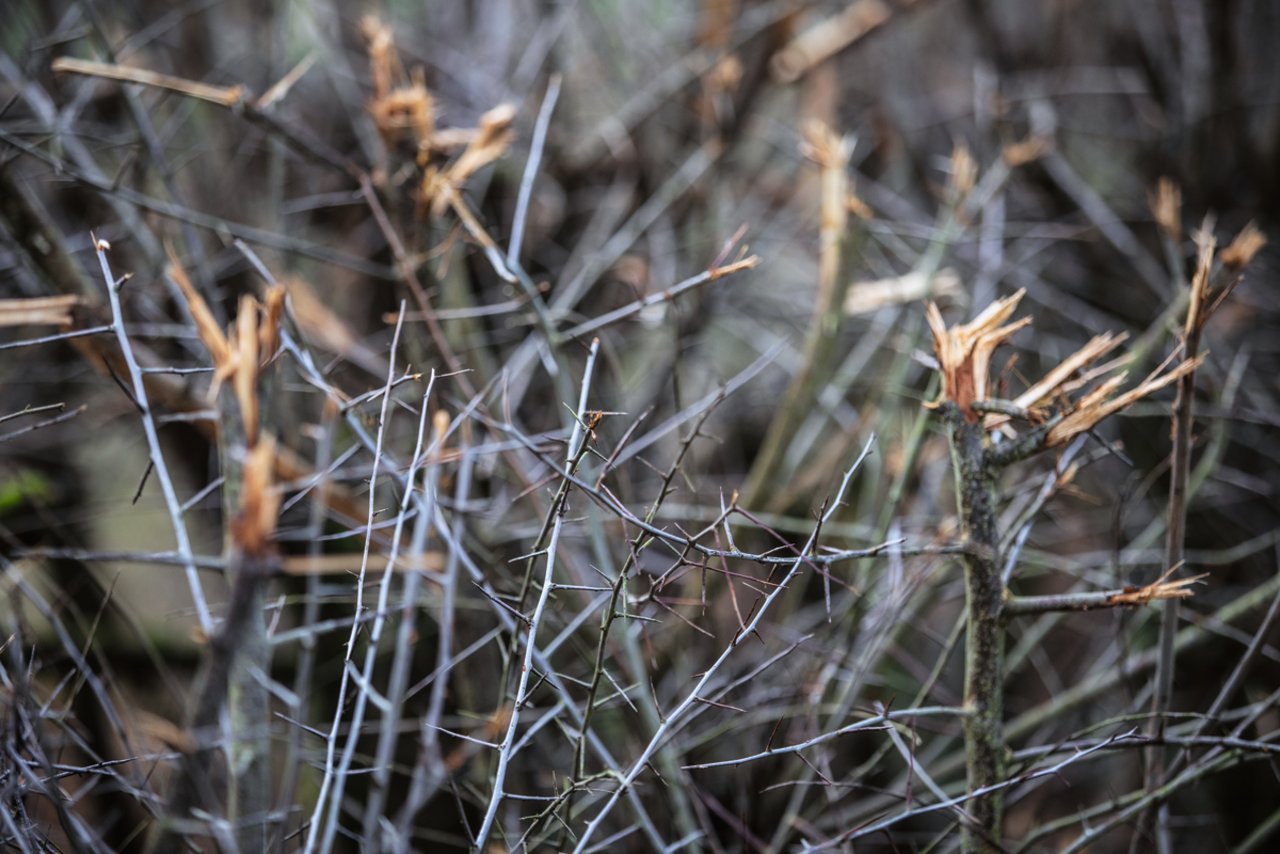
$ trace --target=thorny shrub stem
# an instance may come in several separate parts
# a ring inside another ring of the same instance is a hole
[[[546,548],[544,576],[538,600],[529,622],[524,654],[517,681],[517,685],[505,735],[500,745],[492,792],[483,822],[477,834],[474,846],[476,850],[484,850],[504,794],[505,775],[514,749],[521,708],[527,699],[526,692],[530,673],[533,669],[538,627],[551,592],[557,547],[564,518],[566,488],[561,495],[561,499],[553,509],[554,520],[549,541]],[[566,464],[570,470],[576,467],[586,446],[588,435],[587,419],[591,417],[586,408],[593,374],[600,343],[598,338],[593,340],[585,368],[573,431],[568,445]]]
[[[362,623],[359,618],[363,609],[363,596],[368,560],[372,543],[377,491],[377,477],[382,458],[382,445],[389,416],[390,388],[395,378],[396,354],[403,322],[404,306],[402,302],[388,357],[388,376],[378,423],[370,485],[366,528],[359,576],[355,586],[356,596],[355,618],[346,645],[343,670],[331,729],[327,736],[323,779],[311,818],[305,848],[307,853],[315,851],[330,790],[335,786],[335,756],[338,733],[342,722],[351,670],[346,665],[351,661],[356,637]],[[341,805],[339,797],[334,799],[333,822]],[[328,847],[329,832],[326,828],[325,851]],[[352,728],[358,730],[358,724]]]
[[[130,377],[134,399],[140,410],[151,458],[157,479],[161,487],[180,556],[184,559],[185,570],[201,629],[207,636],[213,633],[213,621],[193,559],[193,552],[174,486],[162,452],[154,417],[149,404],[141,370],[126,333],[119,290],[123,282],[117,283],[106,256],[110,244],[95,237],[93,241],[108,294],[112,315],[112,322]]]
[[[996,496],[996,464],[988,454],[982,418],[967,420],[959,407],[945,403],[943,411],[949,430],[963,542],[979,547],[965,553],[966,631],[964,705],[970,712],[963,720],[968,791],[972,792],[990,787],[1004,780],[1004,756],[1002,687],[1004,644],[1002,613],[1004,586],[1000,570]],[[986,852],[999,850],[999,829],[1002,825],[1002,794],[999,790],[975,799],[968,807],[975,822],[962,828],[962,848],[967,852]]]
[[[705,671],[693,688],[677,706],[669,712],[663,722],[628,770],[617,782],[616,787],[604,804],[583,830],[573,850],[575,854],[586,851],[591,838],[623,795],[629,791],[636,778],[648,765],[650,759],[675,726],[681,722],[687,710],[698,702],[700,693],[716,676],[722,667],[739,645],[753,634],[773,604],[787,589],[807,560],[807,556],[816,549],[818,532],[840,507],[851,480],[874,444],[876,438],[872,435],[855,462],[846,472],[836,493],[797,557],[793,559],[786,574],[762,601],[751,619],[734,637],[717,658]]]

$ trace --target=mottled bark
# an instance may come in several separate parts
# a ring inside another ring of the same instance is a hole
[[[960,512],[962,540],[971,548],[964,558],[967,613],[964,704],[969,713],[964,720],[967,790],[970,794],[1005,780],[1004,755],[1002,685],[1004,638],[1002,614],[1003,588],[999,563],[995,480],[998,467],[989,455],[981,421],[969,422],[957,408],[949,408],[947,414]],[[1003,813],[1001,792],[978,796],[966,806],[974,821],[963,828],[963,850],[967,852],[999,851]]]

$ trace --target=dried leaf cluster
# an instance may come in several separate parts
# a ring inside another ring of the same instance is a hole
[[[475,237],[475,220],[457,193],[475,172],[502,157],[514,139],[515,107],[509,104],[499,105],[482,115],[476,128],[438,130],[435,124],[433,96],[427,87],[422,69],[416,67],[407,79],[395,47],[392,29],[374,16],[367,16],[361,24],[366,38],[374,90],[368,109],[379,131],[389,144],[400,139],[406,129],[411,131],[417,147],[416,165],[423,171],[419,186],[419,205],[438,217],[446,207],[453,206]],[[463,147],[459,155],[444,163],[437,162],[438,156]]]
[[[429,153],[435,131],[434,100],[425,83],[425,79],[421,68],[415,68],[407,80],[394,45],[394,36],[391,28],[374,16],[366,16],[360,23],[367,42],[374,93],[368,104],[368,109],[379,131],[388,143],[398,140],[406,130],[411,131],[422,157]]]

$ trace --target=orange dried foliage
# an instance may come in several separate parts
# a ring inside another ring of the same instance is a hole
[[[515,137],[513,126],[516,108],[508,103],[489,110],[481,118],[478,126],[461,154],[445,167],[427,166],[420,187],[420,203],[428,207],[432,216],[439,216],[446,207],[452,206],[474,238],[487,246],[493,242],[470,214],[459,193],[466,181],[478,170],[500,158],[507,150]]]
[[[1050,371],[1011,403],[1036,419],[1046,419],[1052,414],[1041,407],[1056,400],[1061,419],[1049,429],[1043,441],[1046,448],[1062,445],[1107,418],[1195,370],[1201,360],[1186,360],[1166,371],[1162,365],[1135,388],[1118,394],[1126,376],[1123,371],[1117,373],[1123,359],[1090,369],[1095,361],[1124,341],[1124,336],[1107,333],[1097,336]],[[956,403],[968,423],[976,423],[980,416],[972,404],[987,398],[990,385],[990,358],[995,349],[1015,332],[1030,323],[1030,318],[1005,324],[1025,292],[1021,291],[995,302],[970,323],[947,328],[935,303],[929,304],[927,316],[934,338],[935,349],[944,381],[942,400]],[[1013,432],[1007,415],[991,414],[984,419],[986,429],[1004,428],[1007,433]],[[1073,401],[1068,397],[1069,393],[1099,378],[1102,382]]]
[[[243,466],[239,513],[232,521],[231,529],[234,542],[247,555],[259,556],[267,553],[271,547],[271,538],[275,531],[281,502],[280,493],[272,486],[272,475],[274,466],[275,442],[270,436],[266,436],[254,446]]]
[[[227,340],[203,298],[191,283],[172,246],[166,247],[169,260],[165,273],[181,290],[186,300],[188,310],[195,324],[200,339],[211,356],[215,369],[227,361],[230,349]]]
[[[1053,143],[1051,138],[1043,136],[1032,136],[1025,140],[1007,145],[1002,149],[1002,158],[1008,167],[1015,168],[1036,161],[1053,148]]]
[[[434,132],[434,100],[426,85],[422,69],[415,68],[407,81],[394,45],[394,37],[390,28],[374,16],[367,16],[362,21],[361,28],[369,44],[368,50],[375,92],[368,105],[369,112],[385,141],[392,142],[400,138],[406,129],[411,130],[419,151],[426,152],[431,148]]]
[[[1239,271],[1249,264],[1257,253],[1266,245],[1266,238],[1253,222],[1249,222],[1226,248],[1220,254],[1220,259],[1225,266],[1233,272]]]
[[[220,328],[203,298],[191,283],[171,246],[167,248],[169,261],[165,271],[182,292],[200,338],[209,353],[215,370],[209,391],[209,399],[215,399],[223,383],[230,382],[237,399],[247,444],[253,448],[258,436],[258,414],[257,383],[263,363],[270,360],[279,344],[279,323],[284,303],[284,288],[278,284],[268,290],[266,315],[259,320],[259,302],[250,295],[242,295],[237,316],[226,335]]]
[[[1207,577],[1207,573],[1173,581],[1167,580],[1181,565],[1168,569],[1157,581],[1137,588],[1129,588],[1108,598],[1107,605],[1140,606],[1159,600],[1188,598],[1194,594],[1190,586]]]
[[[1004,326],[1026,291],[1020,290],[1013,295],[996,301],[970,323],[948,328],[936,303],[929,303],[927,317],[933,336],[935,349],[943,377],[942,399],[955,403],[970,423],[976,422],[979,416],[972,408],[973,403],[987,398],[990,358],[995,349],[1017,331],[1030,323],[1030,317]]]

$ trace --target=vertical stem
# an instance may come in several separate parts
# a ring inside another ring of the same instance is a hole
[[[308,540],[308,556],[315,558],[321,554],[324,541],[320,538],[324,530],[330,485],[328,470],[332,457],[335,421],[338,414],[337,405],[331,398],[322,403],[314,467],[315,477],[311,493],[312,499],[307,526]],[[295,821],[287,808],[296,802],[297,789],[304,761],[302,757],[302,727],[290,727],[287,747],[283,765],[283,778],[276,801],[282,837],[288,834],[288,822]],[[316,661],[317,638],[315,634],[307,634],[301,637],[293,684],[296,705],[291,705],[291,713],[299,720],[307,719]],[[302,608],[301,626],[314,626],[319,623],[321,578],[313,573],[307,576]]]
[[[184,849],[191,827],[189,822],[194,808],[206,806],[217,797],[211,784],[220,727],[219,719],[233,689],[234,671],[245,647],[243,638],[255,616],[261,616],[261,589],[275,569],[269,557],[245,554],[237,548],[228,554],[229,570],[234,570],[236,577],[221,628],[211,638],[194,694],[190,722],[186,729],[197,737],[194,748],[184,753],[180,761],[181,772],[173,788],[166,820],[158,824],[147,850],[156,854]],[[235,847],[252,841],[242,827],[236,832]],[[257,824],[253,828],[260,836],[265,834],[264,825]],[[209,835],[218,834],[215,828],[210,828]],[[232,800],[238,797],[233,787]],[[244,850],[267,850],[261,847]]]
[[[947,413],[961,521],[961,538],[973,549],[964,557],[967,613],[964,703],[968,713],[964,721],[967,786],[969,794],[1004,780],[1004,758],[1002,677],[1004,638],[1002,617],[1003,589],[999,560],[995,479],[995,463],[987,457],[982,421],[970,422],[954,407]],[[1002,793],[996,792],[977,798],[967,806],[975,821],[964,825],[961,845],[965,852],[997,852],[1002,834]]]
[[[1191,370],[1177,381],[1177,393],[1172,412],[1172,441],[1169,501],[1167,515],[1165,568],[1171,570],[1183,563],[1184,553],[1195,378],[1195,370]],[[1178,618],[1178,599],[1170,599],[1165,601],[1161,622],[1149,734],[1159,740],[1165,733],[1167,712],[1172,698],[1173,677],[1176,661],[1175,642]],[[1215,245],[1211,239],[1200,244],[1196,273],[1192,282],[1183,333],[1183,357],[1189,361],[1198,357],[1200,346],[1200,334],[1207,317],[1204,306]],[[1145,787],[1153,791],[1165,782],[1165,753],[1161,746],[1149,748],[1146,759]],[[1157,847],[1161,852],[1172,851],[1172,845],[1167,824],[1167,806],[1161,806],[1155,828]],[[1140,815],[1132,842],[1133,850],[1148,843],[1147,834],[1152,828],[1153,813],[1148,809]]]
[[[813,150],[812,156],[822,167],[820,243],[818,289],[801,367],[793,378],[769,428],[741,492],[743,506],[752,506],[774,486],[778,474],[784,470],[785,456],[803,420],[813,408],[823,386],[830,378],[844,321],[843,303],[850,284],[843,249],[846,235],[848,187],[846,170],[852,149],[848,143],[823,125],[811,133],[808,143]]]
[[[271,651],[266,632],[265,613],[265,579],[257,576],[251,580],[241,577],[242,573],[261,570],[241,568],[232,584],[237,592],[242,588],[245,601],[244,624],[236,642],[238,647],[231,663],[228,697],[232,734],[230,772],[233,781],[228,813],[235,829],[235,837],[241,851],[266,850],[269,812],[271,804],[268,725],[270,720],[269,695],[263,681],[269,672]]]
[[[213,634],[213,621],[194,562],[193,553],[181,507],[163,453],[154,416],[150,406],[141,368],[134,353],[126,331],[119,289],[123,282],[117,283],[106,256],[109,244],[94,237],[94,244],[107,291],[112,315],[112,324],[130,377],[134,401],[140,412],[156,478],[160,485],[173,529],[178,553],[182,556],[187,578],[201,629],[207,635]]]
[[[226,388],[219,396],[218,448],[223,478],[224,554],[228,561],[227,579],[234,597],[241,597],[244,610],[239,628],[228,638],[233,645],[228,674],[227,699],[230,729],[228,820],[233,824],[236,842],[241,851],[266,850],[272,802],[270,772],[270,700],[265,681],[270,674],[271,649],[267,636],[265,610],[268,583],[257,565],[237,559],[241,548],[233,532],[231,517],[242,504],[245,462],[249,453],[248,426],[236,395]],[[239,311],[256,311],[256,306],[241,306]],[[255,393],[266,399],[265,389],[259,387]]]
[[[564,500],[568,491],[568,480],[564,480],[556,507],[552,511],[554,519],[544,557],[546,565],[539,597],[529,620],[523,660],[518,673],[517,683],[504,738],[499,747],[497,764],[493,774],[493,789],[483,820],[474,842],[474,850],[484,851],[499,808],[506,795],[504,787],[507,770],[516,745],[515,737],[522,709],[529,698],[528,680],[534,667],[537,635],[541,620],[552,591],[557,549],[564,518]],[[573,431],[569,440],[566,458],[566,470],[573,473],[584,456],[598,417],[593,421],[586,409],[596,361],[600,347],[599,337],[592,341],[584,371]]]

